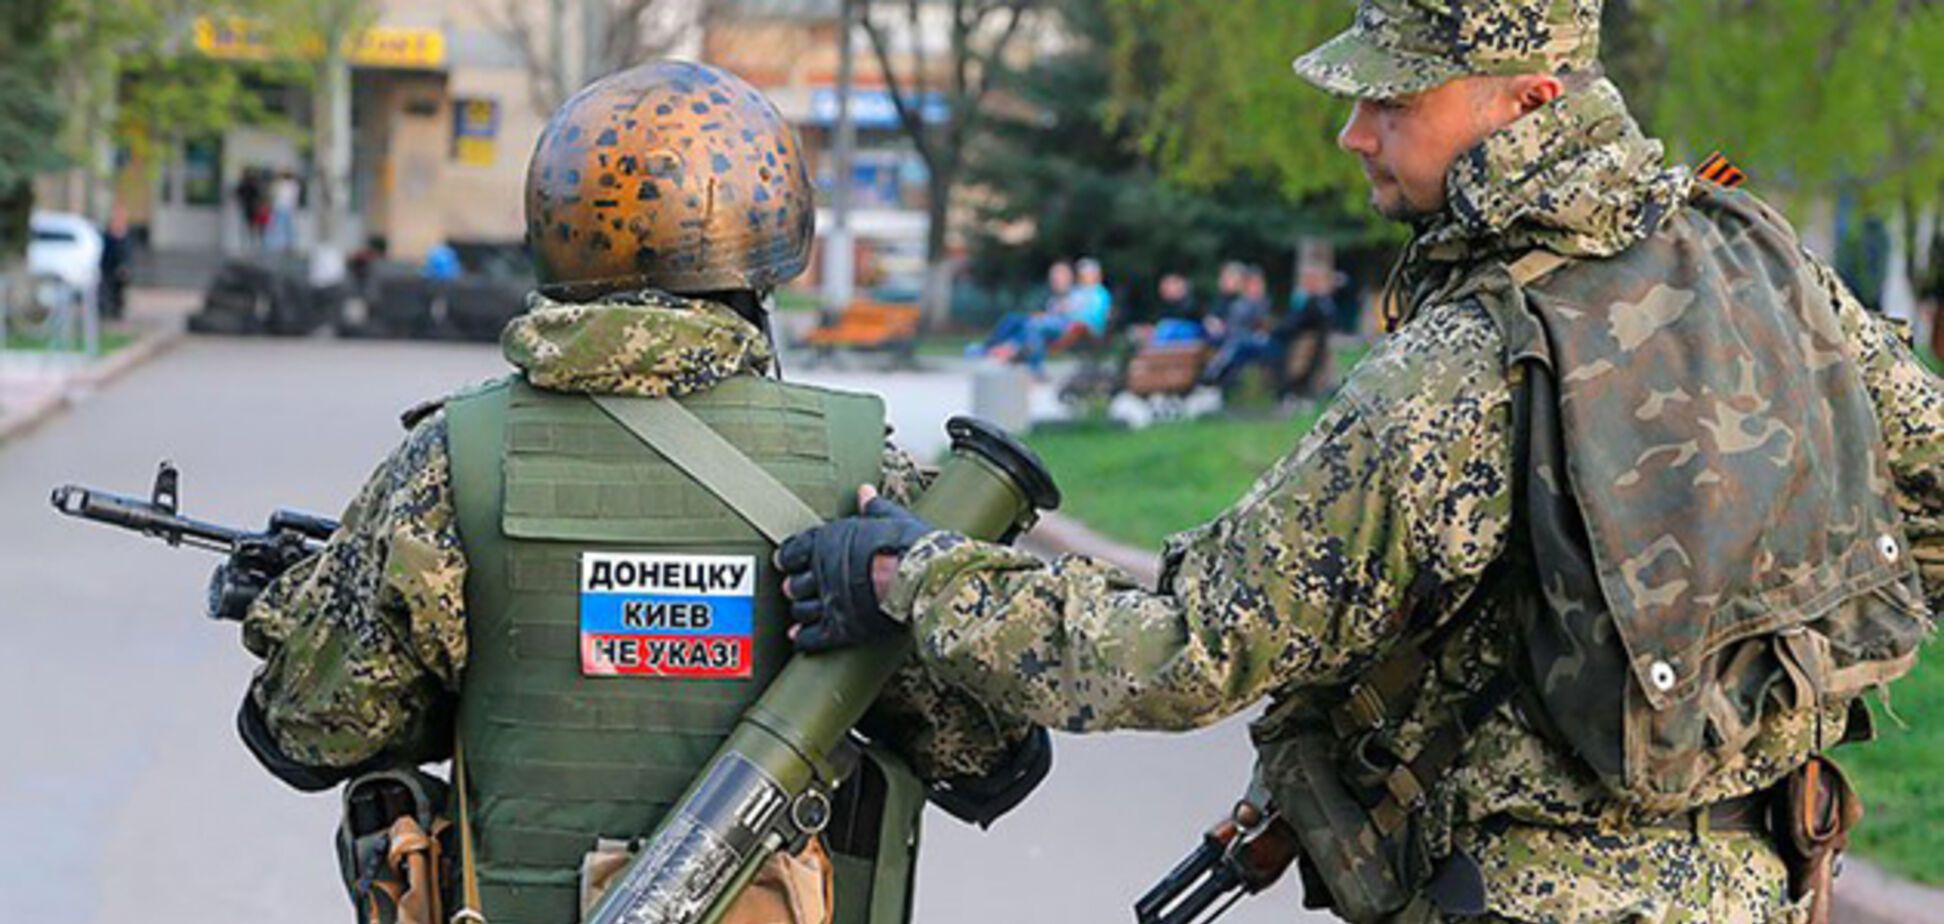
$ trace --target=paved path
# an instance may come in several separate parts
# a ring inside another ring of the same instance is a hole
[[[421,398],[500,371],[491,347],[196,338],[0,450],[0,722],[8,743],[0,779],[0,921],[121,922],[338,922],[347,917],[330,847],[336,809],[333,795],[295,795],[263,773],[235,740],[232,713],[254,662],[237,644],[234,627],[205,623],[199,615],[209,556],[63,520],[46,507],[49,487],[70,480],[140,494],[160,457],[182,467],[186,510],[208,519],[254,525],[278,504],[334,513],[399,435],[396,412]],[[1071,922],[1127,919],[1129,901],[1191,846],[1202,825],[1240,790],[1248,763],[1243,731],[1233,724],[1192,737],[1059,738],[1055,772],[1041,792],[990,832],[971,831],[934,812],[919,875],[918,920],[926,922]],[[887,392],[904,439],[922,452],[936,450],[939,420],[966,404],[964,385],[932,377],[846,373],[825,379]],[[1233,923],[1294,920],[1293,885],[1232,912]]]

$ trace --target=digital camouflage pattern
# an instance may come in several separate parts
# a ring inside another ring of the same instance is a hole
[[[1536,827],[1520,827],[1497,837],[1467,837],[1463,846],[1478,860],[1492,888],[1528,897],[1518,912],[1461,919],[1467,924],[1574,921],[1654,922],[1658,924],[1797,924],[1808,921],[1807,900],[1791,904],[1786,892],[1786,872],[1775,852],[1757,834],[1719,834],[1697,841],[1690,832],[1633,832],[1589,836]],[[1590,869],[1583,861],[1590,840],[1604,862]],[[1594,916],[1585,909],[1600,909]]]
[[[1597,64],[1602,0],[1361,0],[1353,27],[1294,62],[1296,74],[1327,92],[1346,97],[1390,99],[1429,90],[1461,76],[1585,72]]]
[[[1625,252],[1653,228],[1641,218],[1665,201],[1664,217],[1684,213],[1690,180],[1629,124],[1616,130],[1605,117],[1566,111],[1520,121],[1459,162],[1447,180],[1452,202],[1493,203],[1463,217],[1450,210],[1420,226],[1407,275],[1412,318],[1359,365],[1317,424],[1227,512],[1166,542],[1160,587],[1147,591],[1110,564],[1074,555],[1043,563],[1020,551],[935,532],[903,558],[887,606],[911,622],[922,658],[947,680],[977,690],[995,706],[1068,731],[1187,728],[1212,723],[1269,696],[1327,702],[1404,637],[1455,619],[1454,628],[1411,711],[1380,743],[1398,754],[1415,754],[1444,710],[1467,699],[1501,669],[1518,607],[1539,584],[1531,572],[1487,580],[1511,548],[1515,480],[1508,342],[1478,294],[1508,285],[1502,262],[1533,246],[1584,255]],[[1769,847],[1738,834],[1676,835],[1651,826],[1665,819],[1617,797],[1577,756],[1531,726],[1508,703],[1477,725],[1456,768],[1432,786],[1414,830],[1434,858],[1463,848],[1480,862],[1489,912],[1500,920],[1789,921],[1782,867]],[[1882,431],[1891,494],[1930,600],[1944,593],[1944,391],[1881,318],[1865,312],[1822,265],[1802,257],[1800,279],[1817,281],[1840,329],[1817,347],[1859,373]],[[1784,696],[1755,702],[1736,758],[1710,770],[1688,793],[1695,807],[1758,791],[1801,762],[1803,752],[1843,738],[1847,708]],[[1604,90],[1554,103],[1600,110],[1614,105]],[[1525,169],[1543,151],[1544,170]]]
[[[1662,143],[1645,137],[1616,86],[1602,78],[1513,123],[1457,158],[1447,182],[1447,211],[1424,226],[1413,242],[1420,261],[1470,264],[1491,253],[1517,255],[1539,247],[1569,257],[1612,257],[1646,236],[1684,201],[1694,181],[1685,168],[1667,169]],[[1560,138],[1577,139],[1571,146],[1558,144]]]
[[[508,324],[502,334],[502,349],[508,361],[524,371],[531,385],[551,390],[576,393],[674,397],[704,390],[731,375],[766,373],[774,357],[762,333],[727,307],[712,302],[684,298],[649,289],[610,294],[597,303],[563,303],[536,292],[529,294],[525,312]]]
[[[453,504],[445,417],[436,412],[418,422],[352,501],[325,549],[274,581],[253,605],[242,627],[245,646],[264,660],[250,688],[280,749],[300,763],[329,768],[351,767],[380,754],[412,760],[439,759],[451,750],[450,713],[468,656],[463,588],[466,570]],[[561,390],[676,397],[705,389],[724,378],[766,369],[770,353],[758,330],[722,306],[645,291],[586,306],[557,305],[536,296],[533,313],[515,320],[503,338],[506,353],[534,382]],[[1029,732],[1028,723],[1000,715],[915,666],[894,677],[872,720],[872,728],[906,756],[926,781],[981,775],[994,769]],[[934,473],[887,443],[882,491],[908,504]]]

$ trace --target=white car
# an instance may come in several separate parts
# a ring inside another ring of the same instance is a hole
[[[97,304],[101,273],[100,266],[104,245],[102,234],[83,216],[70,213],[36,211],[30,217],[31,236],[27,251],[28,268],[36,281],[36,299],[45,308],[51,308],[47,301],[56,296],[57,287],[45,285],[43,281],[52,278],[65,285],[70,297],[79,296],[83,305]]]

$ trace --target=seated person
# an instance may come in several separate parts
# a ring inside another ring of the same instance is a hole
[[[1330,364],[1329,337],[1339,311],[1332,294],[1335,284],[1334,274],[1325,268],[1307,267],[1301,272],[1297,290],[1292,294],[1290,314],[1276,327],[1275,339],[1283,345],[1288,360],[1283,369],[1286,375],[1282,390],[1301,397],[1315,397],[1326,387]]]
[[[1085,258],[1076,264],[1079,286],[1075,285],[1076,267],[1057,262],[1049,269],[1049,296],[1041,312],[1030,315],[1015,312],[1005,316],[984,343],[968,349],[968,356],[987,356],[1003,360],[1020,358],[1037,374],[1043,372],[1045,358],[1051,351],[1068,349],[1090,338],[1104,340],[1112,305],[1111,295],[1102,283],[1103,273],[1099,262]]]
[[[1229,304],[1225,316],[1209,319],[1208,327],[1218,352],[1204,371],[1204,383],[1227,388],[1249,364],[1264,363],[1277,370],[1281,364],[1275,362],[1282,354],[1282,346],[1271,333],[1271,313],[1267,290],[1266,276],[1260,267],[1248,266],[1242,270],[1240,295]]]
[[[1066,304],[1072,295],[1074,272],[1071,265],[1061,260],[1048,269],[1048,294],[1041,310],[1033,313],[1011,312],[1003,317],[986,340],[967,349],[967,356],[974,357],[988,356],[1007,362],[1021,353],[1033,341],[1050,335],[1056,336],[1066,328]]]

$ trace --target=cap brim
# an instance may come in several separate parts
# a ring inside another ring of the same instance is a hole
[[[1435,57],[1405,53],[1379,45],[1362,27],[1353,27],[1294,61],[1293,68],[1300,77],[1328,93],[1345,97],[1372,99],[1390,99],[1430,90],[1465,74],[1456,64]]]

